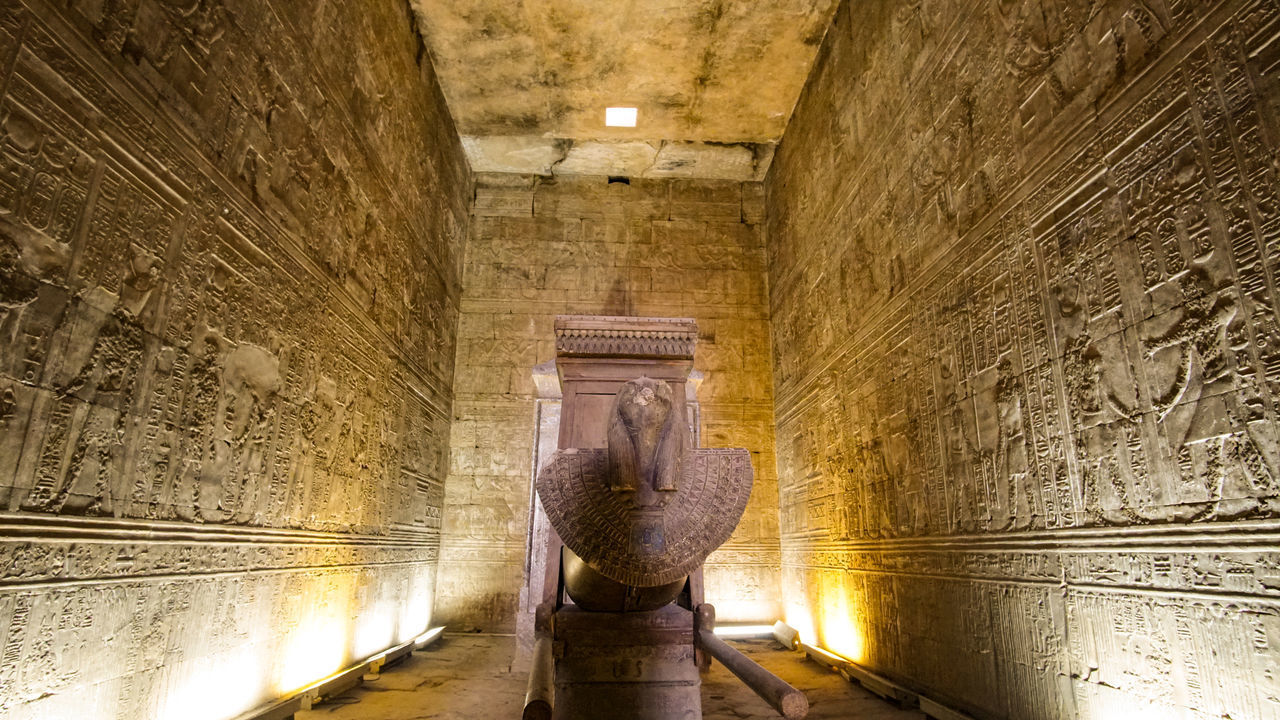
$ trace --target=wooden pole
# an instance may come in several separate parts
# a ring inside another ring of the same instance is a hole
[[[809,703],[802,692],[793,687],[714,635],[714,607],[705,603],[697,607],[695,619],[698,643],[707,654],[721,663],[787,720],[800,720],[808,715]]]
[[[543,603],[536,609],[535,628],[535,642],[524,707],[521,720],[551,720],[552,710],[554,698],[554,662],[552,650],[553,639],[551,626],[553,607],[550,603]]]

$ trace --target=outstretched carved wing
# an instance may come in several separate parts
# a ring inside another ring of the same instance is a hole
[[[550,521],[564,543],[598,572],[615,581],[645,588],[674,582],[694,570],[732,534],[743,513],[750,494],[753,476],[749,452],[743,449],[697,449],[686,451],[676,491],[661,493],[659,504],[646,507],[638,506],[636,493],[609,490],[607,450],[601,449],[559,450],[537,477],[537,491]]]

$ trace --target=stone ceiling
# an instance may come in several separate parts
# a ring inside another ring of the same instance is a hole
[[[420,14],[420,25],[474,171],[550,174],[607,174],[649,177],[701,177],[740,180],[762,179],[787,123],[834,10],[834,0],[477,0],[412,0]],[[603,125],[606,106],[637,106],[639,119],[636,128],[614,128]]]

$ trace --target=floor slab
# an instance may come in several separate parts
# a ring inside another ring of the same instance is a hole
[[[296,715],[297,720],[464,720],[520,717],[527,674],[510,670],[515,645],[513,636],[447,634],[433,646],[410,656],[403,662],[338,698]],[[854,717],[864,720],[924,720],[920,711],[900,709],[796,653],[786,652],[771,640],[738,640],[730,643],[805,693],[811,704],[810,720],[833,720]],[[764,720],[778,717],[770,708],[717,662],[703,678],[702,697],[705,720]]]

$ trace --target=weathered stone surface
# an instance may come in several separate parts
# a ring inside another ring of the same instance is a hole
[[[629,140],[607,141],[548,137],[540,135],[497,135],[493,136],[463,136],[462,141],[472,167],[475,172],[546,175],[611,175],[645,178],[695,178],[738,181],[759,181],[764,178],[774,151],[774,143],[744,143],[651,141]]]
[[[757,475],[739,530],[707,562],[707,601],[716,603],[722,618],[767,620],[779,614],[776,477],[774,465],[763,240],[759,226],[742,221],[745,206],[758,215],[759,198],[740,183],[634,179],[630,185],[610,184],[603,178],[561,179],[553,183],[481,174],[478,184],[464,283],[459,332],[455,410],[438,607],[441,616],[458,625],[496,629],[513,627],[525,557],[533,476],[536,390],[531,377],[534,365],[555,358],[553,318],[565,314],[695,317],[700,331],[694,366],[709,369],[699,391],[703,445],[747,447]]]
[[[694,649],[694,613],[673,603],[657,609],[641,612],[587,612],[571,604],[557,611],[554,623],[555,671],[553,720],[574,720],[578,718],[614,717],[624,720],[701,720],[700,676]]]
[[[406,7],[348,2],[308,3],[25,0],[0,4],[0,585],[0,717],[228,717],[423,630],[431,614],[447,453],[454,338],[470,173]]]
[[[1094,716],[1279,718],[1275,665],[1280,619],[1274,546],[1280,500],[1280,297],[1277,293],[1277,43],[1280,9],[1274,2],[1159,0],[847,3],[840,9],[766,182],[785,592],[791,622],[851,657],[984,717],[1028,719]]]
[[[701,3],[675,3],[653,0],[627,3],[467,0],[411,0],[423,19],[421,26],[476,171],[712,178],[731,180],[759,180],[769,164],[774,142],[781,137],[835,6],[834,0],[776,0],[770,3],[723,0]],[[636,106],[639,118],[635,128],[605,127],[604,114],[607,106]]]

